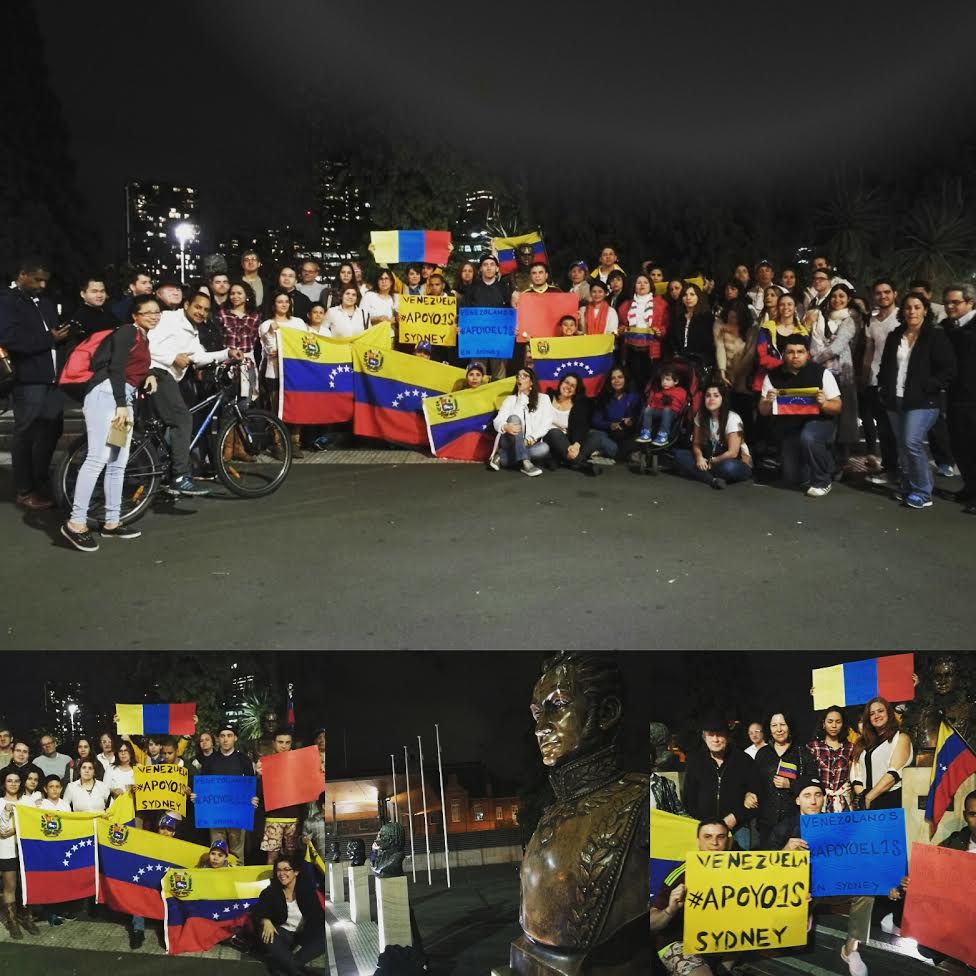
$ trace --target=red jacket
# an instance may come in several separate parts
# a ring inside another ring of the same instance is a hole
[[[682,411],[688,399],[687,389],[677,385],[668,390],[652,389],[648,398],[647,406],[653,409],[660,409],[669,408],[675,412]]]
[[[662,347],[662,342],[667,335],[669,327],[670,310],[665,299],[660,296],[655,296],[654,300],[653,321],[653,327],[656,334],[649,337],[638,336],[633,333],[628,333],[628,316],[630,308],[633,303],[632,299],[622,302],[617,310],[619,326],[623,336],[624,345],[640,349],[647,349],[649,357],[653,360],[661,359]]]

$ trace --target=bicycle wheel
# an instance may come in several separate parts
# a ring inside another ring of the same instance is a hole
[[[280,487],[288,473],[292,462],[292,451],[289,432],[285,424],[272,414],[263,410],[254,409],[246,411],[241,421],[234,417],[222,427],[218,435],[215,453],[213,460],[219,480],[233,493],[243,497],[259,497],[270,494]]]
[[[120,521],[129,525],[144,514],[159,486],[161,474],[155,447],[150,440],[134,436],[124,475]],[[64,507],[70,511],[79,472],[87,457],[88,447],[86,435],[81,435],[71,444],[65,457],[61,462],[56,481],[61,493]],[[105,513],[104,480],[100,475],[93,490],[88,512],[89,521],[104,522]]]

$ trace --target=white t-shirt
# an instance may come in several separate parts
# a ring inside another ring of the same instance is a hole
[[[564,433],[568,433],[568,428],[569,418],[572,406],[566,410],[560,410],[553,400],[552,413],[552,423],[553,427],[559,429]]]
[[[301,924],[303,916],[297,903],[297,899],[290,901],[286,901],[287,911],[287,916],[286,920],[281,926],[282,929],[289,932],[296,932]]]
[[[867,333],[873,344],[869,385],[876,386],[878,382],[878,375],[885,345],[887,338],[898,325],[897,315],[893,310],[888,317],[881,321],[876,312],[872,313],[871,319],[867,329]]]
[[[132,767],[124,768],[113,766],[106,775],[104,782],[110,791],[117,790],[124,790],[129,787],[134,785],[134,771]]]
[[[368,317],[377,316],[388,316],[392,319],[396,310],[396,296],[390,295],[381,295],[376,292],[369,292],[363,298],[361,302],[360,307]]]
[[[37,807],[44,796],[40,791],[35,791],[30,794],[25,794],[19,799],[18,804],[30,807]]]
[[[725,432],[725,443],[728,443],[727,438],[729,434],[736,433],[742,434],[744,431],[744,426],[740,416],[734,411],[730,410],[727,418]],[[710,417],[708,435],[710,440],[714,443],[719,441],[718,422],[715,418]],[[750,453],[743,439],[740,450],[740,454],[748,454]],[[693,422],[696,427],[700,426],[697,413]]]
[[[105,810],[111,798],[109,789],[103,781],[94,780],[91,792],[79,781],[75,781],[69,784],[64,793],[64,798],[70,805],[72,810],[78,812],[100,812]]]
[[[751,758],[755,759],[756,754],[762,746],[752,744],[744,750]]]
[[[71,812],[71,807],[64,797],[59,798],[58,801],[54,802],[45,797],[37,803],[37,808],[45,810],[52,810],[64,812]]]
[[[259,326],[258,333],[264,352],[263,368],[265,377],[272,379],[278,379],[278,363],[277,354],[278,348],[277,335],[271,331],[272,320],[268,319]],[[308,331],[307,324],[301,319],[293,317],[284,322],[278,321],[274,323],[277,328],[287,327],[297,329],[301,331]],[[329,335],[326,330],[322,334]]]
[[[326,324],[330,331],[330,335],[337,338],[353,337],[361,334],[370,327],[368,315],[361,305],[352,310],[352,315],[347,315],[345,310],[340,306],[334,306],[327,311]]]
[[[898,345],[896,356],[897,360],[896,398],[902,398],[904,395],[905,384],[907,376],[907,372],[913,348],[907,341],[907,337],[903,336]]]
[[[95,758],[101,763],[103,770],[103,779],[112,768],[116,758],[114,753],[107,757],[102,753],[98,753]]]

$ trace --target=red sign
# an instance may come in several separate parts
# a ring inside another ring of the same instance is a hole
[[[516,334],[518,343],[526,343],[529,337],[547,338],[561,335],[557,326],[563,316],[578,317],[579,307],[579,297],[573,292],[566,293],[551,291],[542,293],[526,292],[518,296]]]
[[[324,790],[324,780],[318,747],[314,745],[295,750],[261,757],[261,771],[265,811],[274,811],[286,806],[314,801]]]
[[[968,852],[916,843],[911,846],[910,879],[901,929],[902,935],[916,940],[919,944],[942,952],[971,966],[976,966],[976,939],[973,934],[972,899],[976,886],[976,856]]]

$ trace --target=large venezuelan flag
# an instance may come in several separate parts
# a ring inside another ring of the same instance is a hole
[[[492,423],[501,403],[512,391],[514,383],[513,379],[505,379],[473,388],[427,398],[422,402],[431,452],[437,457],[465,461],[488,461],[496,435]]]
[[[273,869],[271,865],[213,869],[171,869],[163,874],[164,924],[167,952],[172,955],[207,950],[230,936],[234,930],[248,924],[248,912],[256,902],[260,892],[270,881]]]
[[[542,390],[556,389],[563,376],[569,373],[576,373],[581,377],[588,397],[596,396],[602,389],[613,363],[614,334],[548,337],[529,339],[534,368]]]
[[[418,230],[371,231],[371,242],[374,246],[373,255],[375,261],[380,264],[403,263],[427,263],[437,265],[446,265],[450,255],[451,236],[450,231]]]
[[[195,731],[194,716],[196,709],[195,703],[182,703],[180,704],[116,704],[117,722],[117,730],[119,734],[140,735],[156,734],[175,735],[193,735]]]
[[[426,446],[428,440],[423,408],[423,398],[448,393],[466,375],[462,369],[396,351],[356,343],[354,347],[354,432],[358,435],[382,439],[418,447]]]
[[[208,848],[101,818],[96,823],[99,879],[98,902],[107,904],[114,911],[156,919],[164,918],[161,886],[163,875],[172,868],[193,868],[208,852]]]
[[[697,849],[697,821],[691,818],[677,815],[651,808],[650,815],[650,895],[653,899],[659,891],[666,877],[677,867],[685,862],[688,853]]]
[[[44,810],[18,805],[15,809],[17,839],[24,904],[54,904],[94,896],[97,889],[97,849],[95,837],[95,819],[91,813],[68,813]]]
[[[498,260],[500,274],[509,274],[517,269],[516,249],[523,244],[532,244],[534,253],[533,261],[548,263],[547,256],[542,238],[537,232],[514,237],[492,238],[492,247],[496,254]]]
[[[929,824],[930,837],[934,835],[941,819],[953,799],[955,794],[966,780],[976,772],[976,756],[960,735],[942,721],[940,726],[926,806],[925,819]]]
[[[814,709],[819,711],[834,706],[844,707],[865,703],[878,696],[886,698],[889,702],[902,702],[914,699],[914,654],[907,653],[853,662],[812,670],[812,684],[814,695]]]

